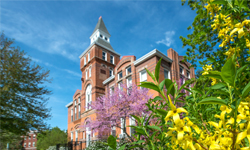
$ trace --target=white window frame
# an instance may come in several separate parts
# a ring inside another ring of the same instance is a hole
[[[89,77],[91,77],[91,67],[89,67]]]
[[[113,76],[113,71],[114,73],[113,68],[111,68],[109,69],[110,77]]]
[[[73,107],[71,110],[71,123],[73,120]]]
[[[35,142],[33,142],[33,147],[35,147]]]
[[[92,86],[89,84],[86,89],[86,95],[85,93],[86,99],[85,97],[86,100],[85,105],[85,109],[86,111],[91,109],[91,106],[88,106],[91,104],[92,98],[92,93],[91,95],[92,91]]]
[[[88,126],[86,129],[86,147],[88,147],[91,141],[91,131]]]
[[[126,129],[126,119],[122,118],[120,118],[121,120],[121,134],[124,134],[123,130],[125,127]],[[123,123],[125,123],[124,128],[123,127]],[[124,121],[125,119],[125,122]]]
[[[182,70],[182,72],[180,72],[183,76],[184,74],[184,69],[181,65],[180,67]]]
[[[128,75],[128,70],[130,67],[131,71],[130,73],[132,73],[132,69],[131,66],[130,66],[126,68],[126,75]]]
[[[114,56],[112,55],[110,55],[110,61],[112,64],[114,64]],[[111,60],[111,56],[113,58],[112,61],[112,63]]]
[[[127,88],[131,87],[132,86],[132,76],[129,76],[129,78],[128,76],[126,80],[127,84]],[[128,82],[131,81],[131,84]],[[131,80],[129,80],[130,78]]]
[[[31,139],[31,136],[29,134],[29,139]]]
[[[118,80],[119,80],[124,76],[122,76],[122,72],[121,70],[118,74]],[[120,73],[121,75],[122,77],[120,77]]]
[[[134,125],[135,127],[136,123],[135,119],[131,116],[129,119],[129,122],[130,126]],[[132,127],[130,127],[130,132],[130,136],[132,136],[132,132],[131,131],[132,131]]]
[[[90,52],[88,52],[88,63],[90,60]]]
[[[75,105],[75,119],[74,120],[78,119],[77,118],[77,107]]]
[[[81,102],[80,95],[78,98],[78,103],[80,103]]]
[[[71,132],[71,141],[73,141],[73,132]]]
[[[26,147],[26,143],[24,143],[24,147]]]
[[[33,134],[33,138],[34,140],[36,136],[34,135],[36,134]]]
[[[105,57],[104,55],[105,59],[103,60],[107,61],[107,53],[103,51],[102,54],[102,60],[103,58],[103,54],[105,54]]]
[[[124,82],[121,81],[119,82],[118,83],[118,89],[121,90],[122,90],[121,84]]]
[[[82,105],[78,104],[78,118],[80,118],[81,112],[81,106]]]
[[[188,72],[187,78],[191,79],[190,78],[190,71],[186,70],[187,74]]]
[[[75,131],[75,135],[77,135],[75,137],[75,141],[78,141],[78,131]]]
[[[86,69],[85,74],[86,81],[88,78],[88,69]]]
[[[147,81],[147,73],[145,69],[141,71],[140,72],[140,82]],[[146,73],[146,79],[142,80],[142,73],[146,72],[144,73]]]
[[[25,135],[24,140],[26,140],[26,136]]]
[[[86,65],[86,56],[84,56],[84,65]]]
[[[28,145],[29,148],[31,146],[31,142],[29,142]]]
[[[170,71],[168,69],[164,69],[164,79],[165,77],[165,71],[169,72],[168,73],[167,77],[168,76],[167,80],[168,79],[172,79],[170,77]]]

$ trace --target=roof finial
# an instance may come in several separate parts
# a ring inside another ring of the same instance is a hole
[[[102,17],[101,15],[99,18],[99,21]]]

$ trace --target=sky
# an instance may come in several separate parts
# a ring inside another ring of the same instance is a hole
[[[166,55],[169,48],[172,48],[181,55],[185,55],[186,47],[182,49],[182,43],[179,37],[183,36],[185,37],[192,32],[186,28],[191,25],[196,15],[195,11],[193,11],[186,5],[182,6],[180,0],[164,1],[128,1],[114,0],[104,1],[100,0],[96,1],[72,0],[57,1],[39,0],[35,1],[29,0],[2,0],[0,3],[0,29],[7,37],[15,39],[15,44],[25,51],[34,62],[50,72],[51,83],[46,83],[46,85],[52,92],[47,107],[51,108],[51,119],[45,121],[52,127],[56,126],[64,130],[67,130],[67,110],[66,105],[73,100],[73,95],[77,89],[81,89],[81,76],[79,55],[90,45],[90,37],[101,15],[108,30],[111,35],[110,42],[115,51],[123,56],[130,55],[135,55],[137,59],[156,48]]]

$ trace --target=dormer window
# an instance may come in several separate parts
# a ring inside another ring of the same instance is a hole
[[[106,42],[108,40],[106,36],[105,38]]]
[[[100,34],[100,37],[103,38],[103,36],[104,35]]]

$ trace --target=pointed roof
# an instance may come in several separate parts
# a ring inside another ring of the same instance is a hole
[[[92,36],[94,32],[99,29],[100,30],[106,33],[110,36],[110,35],[105,25],[101,16],[100,16],[97,24],[92,34]]]

